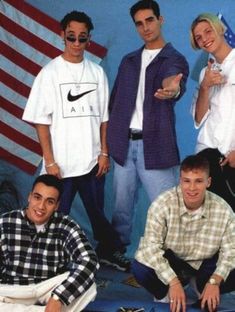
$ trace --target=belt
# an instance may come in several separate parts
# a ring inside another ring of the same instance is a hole
[[[143,135],[142,132],[133,132],[129,131],[129,136],[128,134],[129,139],[134,140],[139,140],[143,139]]]

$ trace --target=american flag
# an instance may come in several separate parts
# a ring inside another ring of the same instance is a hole
[[[35,77],[42,67],[52,59],[62,53],[63,49],[63,43],[60,34],[59,22],[22,0],[0,0],[0,50],[2,55],[0,59],[0,159],[5,160],[30,174],[34,174],[41,160],[41,150],[34,126],[22,120],[23,111],[33,82]],[[98,63],[100,62],[107,52],[106,48],[92,41],[86,52],[86,57]]]
[[[219,13],[218,16],[224,25],[226,29],[224,36],[229,45],[233,48],[235,48],[235,35],[225,19],[221,13]]]

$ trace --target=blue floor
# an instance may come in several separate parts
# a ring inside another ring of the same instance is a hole
[[[131,274],[120,272],[116,270],[106,267],[102,267],[99,271],[97,276],[98,292],[96,300],[88,305],[84,312],[117,312],[120,307],[127,307],[144,308],[145,312],[169,312],[169,305],[162,303],[157,303],[153,301],[153,296],[148,293],[145,289],[131,286],[125,284],[124,282]],[[235,312],[235,293],[229,293],[231,294],[221,295],[221,303],[219,307],[218,312]],[[187,296],[190,301],[194,301],[196,297],[194,293],[190,287],[186,290]],[[187,312],[196,312],[201,310],[193,308],[188,303],[187,308]]]

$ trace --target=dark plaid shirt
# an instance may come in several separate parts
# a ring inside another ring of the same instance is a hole
[[[68,271],[70,272],[70,276],[54,289],[53,293],[57,294],[66,305],[70,304],[74,299],[78,297],[91,286],[94,281],[94,275],[99,266],[97,261],[97,257],[86,237],[78,225],[70,217],[61,215],[60,213],[54,213],[50,220],[45,226],[43,231],[37,232],[35,225],[28,220],[24,210],[16,210],[0,216],[0,283],[5,284],[17,284],[24,285],[36,283],[43,281]]]

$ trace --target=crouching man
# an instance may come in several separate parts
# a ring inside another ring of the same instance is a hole
[[[33,312],[39,311],[48,312],[79,312],[96,297],[96,286],[94,282],[94,275],[99,266],[96,255],[87,239],[77,223],[69,217],[56,212],[62,191],[62,181],[52,175],[45,174],[38,177],[33,184],[32,190],[28,197],[28,205],[26,209],[18,210],[3,214],[0,218],[0,311]]]
[[[217,195],[208,191],[211,181],[209,174],[209,162],[198,154],[185,158],[181,165],[180,172],[180,185],[169,190],[158,197],[149,208],[144,237],[141,240],[132,269],[137,281],[153,294],[156,299],[168,299],[170,303],[170,312],[186,312],[186,297],[184,288],[192,279],[196,284],[199,295],[199,300],[196,305],[211,312],[216,310],[220,300],[220,294],[235,290],[235,216],[229,205]]]

